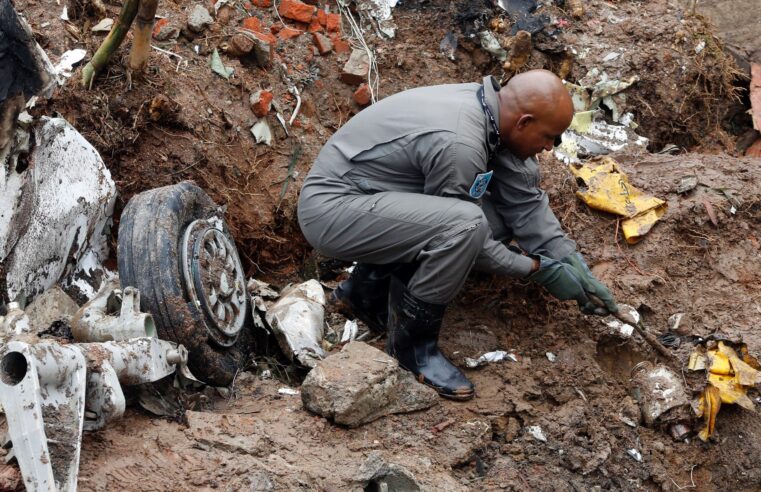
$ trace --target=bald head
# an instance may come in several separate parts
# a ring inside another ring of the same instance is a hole
[[[543,150],[551,150],[555,138],[564,132],[570,124],[573,117],[573,105],[570,95],[559,78],[548,70],[532,70],[514,76],[498,93],[500,104],[500,131],[502,143],[519,158],[525,159]]]

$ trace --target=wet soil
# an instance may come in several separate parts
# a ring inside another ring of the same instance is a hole
[[[178,490],[220,488],[227,490],[358,490],[368,485],[361,466],[378,459],[401,466],[427,490],[683,490],[756,490],[761,487],[761,417],[728,404],[722,408],[713,442],[675,441],[663,430],[625,423],[639,420],[629,370],[641,360],[658,361],[658,355],[641,340],[610,337],[598,318],[581,315],[575,307],[552,299],[534,285],[496,277],[474,276],[448,312],[442,337],[443,350],[456,362],[497,349],[512,351],[518,360],[465,371],[477,386],[477,398],[464,404],[444,400],[428,411],[388,417],[351,431],[304,411],[299,397],[277,393],[286,383],[245,371],[236,376],[232,393],[215,397],[178,418],[162,419],[133,408],[119,422],[84,436],[79,484],[82,490]],[[640,77],[627,93],[623,111],[631,111],[654,151],[669,143],[712,150],[713,155],[619,156],[633,184],[668,201],[668,213],[640,244],[629,246],[622,240],[615,218],[592,211],[574,197],[576,186],[568,169],[551,157],[542,157],[543,180],[556,213],[602,280],[612,287],[617,298],[638,308],[654,334],[665,330],[667,317],[681,311],[692,335],[718,334],[747,342],[752,354],[761,355],[761,339],[756,332],[761,320],[761,160],[733,158],[733,135],[747,127],[732,98],[733,67],[709,27],[665,0],[584,3],[587,12],[578,20],[553,7],[551,19],[564,19],[551,36],[537,36],[526,68],[563,69],[570,81],[581,81],[592,67],[603,69],[613,78]],[[208,58],[242,20],[238,8],[226,25],[216,21],[204,34],[163,47],[183,57],[181,61],[154,51],[144,78],[133,76],[131,89],[122,62],[128,54],[124,47],[89,91],[78,87],[78,74],[36,113],[60,111],[99,149],[115,179],[120,195],[116,219],[130,196],[147,189],[192,178],[222,206],[248,273],[280,285],[302,278],[312,257],[294,219],[298,187],[323,142],[360,108],[351,99],[353,89],[337,79],[347,55],[313,56],[308,34],[279,44],[276,53],[302,94],[302,107],[288,139],[272,114],[267,117],[275,136],[273,148],[255,144],[248,130],[256,120],[247,102],[251,91],[270,87],[287,120],[296,105],[280,69],[251,67],[222,54],[223,62],[236,70],[229,82],[210,72]],[[468,36],[475,23],[490,21],[483,2],[473,2],[464,11],[458,3],[416,0],[403,3],[392,11],[399,28],[395,40],[379,40],[369,29],[366,34],[378,57],[381,97],[414,86],[479,80],[488,72],[503,78],[501,67]],[[54,62],[67,48],[86,47],[91,54],[102,38],[88,31],[99,19],[88,15],[63,27],[58,6],[38,0],[16,0]],[[158,12],[182,28],[191,2],[166,1]],[[454,62],[438,51],[440,42],[449,31],[459,38]],[[699,187],[684,196],[674,191],[681,177],[694,174],[699,177]],[[250,8],[267,25],[280,23],[270,9]],[[547,442],[532,437],[530,426],[541,426]],[[691,347],[685,342],[676,352],[684,362]],[[289,179],[288,167],[297,147],[300,155]],[[107,3],[108,16],[116,18],[119,6]],[[639,462],[626,452],[633,448],[643,455]],[[613,50],[621,55],[603,62]]]

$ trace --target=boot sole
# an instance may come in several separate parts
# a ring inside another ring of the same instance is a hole
[[[466,392],[454,393],[447,393],[443,392],[441,388],[426,382],[422,375],[418,375],[415,379],[419,382],[435,390],[438,394],[440,396],[447,399],[455,401],[467,401],[473,399],[475,395],[475,390],[470,391]],[[402,367],[406,370],[409,370],[401,366]]]

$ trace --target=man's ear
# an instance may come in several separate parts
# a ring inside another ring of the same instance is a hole
[[[516,128],[520,130],[524,130],[528,125],[530,123],[536,119],[530,114],[524,114],[517,120],[516,124]]]

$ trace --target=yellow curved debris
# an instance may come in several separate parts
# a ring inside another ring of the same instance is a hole
[[[697,415],[703,417],[705,426],[699,433],[699,437],[705,441],[713,434],[717,414],[722,403],[739,405],[747,410],[754,411],[754,405],[752,401],[747,395],[747,390],[761,381],[761,372],[753,366],[759,367],[758,361],[749,355],[745,345],[740,346],[741,359],[733,348],[723,342],[719,341],[715,349],[707,350],[703,354],[700,348],[690,355],[688,368],[692,370],[707,369],[707,385],[698,400]]]
[[[622,223],[622,229],[626,240],[630,245],[638,242],[666,212],[666,204],[663,200],[646,194],[631,185],[626,174],[621,171],[616,161],[608,157],[603,157],[587,164],[571,164],[570,169],[576,178],[582,182],[582,188],[575,193],[579,198],[592,208],[627,218]]]

